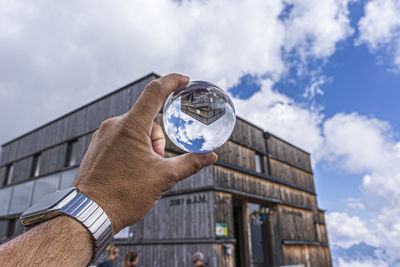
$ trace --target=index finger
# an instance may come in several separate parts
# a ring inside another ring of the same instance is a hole
[[[142,121],[143,125],[149,128],[149,131],[153,122],[163,105],[165,101],[169,94],[180,86],[188,82],[189,81],[189,77],[179,74],[173,73],[175,74],[169,74],[167,75],[152,81],[147,85],[137,101],[131,109],[127,114],[128,118],[131,117]]]

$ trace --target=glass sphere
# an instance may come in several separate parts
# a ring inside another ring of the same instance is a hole
[[[226,142],[232,134],[236,121],[236,117],[234,107],[232,102],[228,95],[221,89],[212,83],[201,81],[192,81],[178,88],[169,95],[164,105],[163,114],[163,122],[166,133],[170,140],[178,147],[187,152],[205,153],[215,150]]]

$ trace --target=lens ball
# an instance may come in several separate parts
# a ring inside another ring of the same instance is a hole
[[[163,117],[164,128],[169,139],[178,147],[187,152],[205,153],[215,150],[226,142],[232,134],[236,121],[236,117],[233,103],[227,94],[217,86],[211,83],[203,81],[194,81],[181,86],[171,93],[164,104]]]

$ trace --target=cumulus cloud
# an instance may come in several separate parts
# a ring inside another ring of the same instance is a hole
[[[326,152],[330,158],[335,160],[341,164],[344,169],[359,173],[363,171],[372,171],[386,166],[392,163],[394,145],[391,137],[393,133],[389,123],[375,118],[371,118],[354,113],[348,114],[341,113],[335,115],[324,122],[323,129],[326,142],[325,147]]]
[[[72,1],[57,3],[50,1],[19,1],[1,0],[0,23],[0,109],[2,115],[0,123],[8,126],[0,135],[1,142],[49,120],[152,71],[160,73],[179,72],[190,75],[193,79],[208,80],[226,88],[236,84],[241,76],[247,73],[260,77],[266,74],[276,82],[295,64],[299,70],[308,58],[324,59],[333,53],[338,42],[346,38],[352,31],[348,22],[348,1],[342,0],[319,1],[315,0],[299,1],[171,1],[167,0],[95,2]]]
[[[335,266],[340,267],[386,267],[390,266],[388,263],[383,260],[373,260],[371,259],[367,260],[363,260],[357,261],[359,260],[353,260],[347,261],[340,258],[339,257],[338,262]]]
[[[326,215],[327,224],[329,232],[331,239],[329,240],[331,245],[337,245],[344,248],[348,248],[353,245],[363,242],[370,245],[377,245],[377,239],[366,226],[364,221],[357,216],[351,216],[344,212],[332,212]]]
[[[288,96],[280,93],[273,88],[274,82],[268,78],[261,81],[261,90],[252,95],[249,99],[243,100],[234,98],[233,100],[238,113],[247,119],[254,122],[265,129],[305,149],[313,154],[313,159],[319,160],[321,155],[321,150],[323,143],[323,138],[320,126],[322,122],[323,116],[318,108],[310,108],[296,102]]]
[[[325,150],[330,160],[343,169],[364,176],[360,188],[363,197],[355,201],[351,200],[348,205],[362,207],[373,215],[372,219],[363,221],[358,217],[350,216],[346,213],[327,213],[327,220],[329,227],[330,241],[343,247],[362,242],[383,248],[389,257],[390,261],[397,259],[400,246],[397,242],[400,238],[400,209],[398,205],[400,201],[400,166],[399,143],[394,140],[394,133],[389,123],[375,118],[352,113],[353,114],[338,114],[325,121],[323,127],[325,142]]]
[[[383,48],[387,50],[393,57],[393,62],[400,70],[400,1],[396,0],[372,0],[365,5],[365,14],[358,23],[360,34],[356,43],[357,44],[367,44],[373,52]]]
[[[323,85],[329,82],[329,83],[332,82],[332,78],[327,78],[326,76],[322,75],[313,75],[311,81],[305,89],[303,95],[303,97],[311,99],[318,95],[323,95],[324,93],[322,86]]]
[[[312,0],[300,1],[291,0],[286,2],[290,9],[289,13],[284,21],[288,33],[285,37],[285,47],[289,50],[293,49],[300,51],[303,59],[308,56],[322,58],[329,56],[335,51],[337,42],[352,34],[354,29],[350,28],[348,4],[352,1],[344,0],[336,0],[314,1]]]

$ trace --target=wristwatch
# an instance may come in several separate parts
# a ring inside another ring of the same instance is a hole
[[[80,222],[88,231],[93,241],[94,247],[94,252],[91,261],[92,264],[102,253],[112,237],[112,229],[110,220],[100,206],[89,198],[85,196],[75,187],[72,187],[61,191],[57,191],[42,198],[22,214],[20,220],[27,230],[28,229],[40,223],[60,215],[66,215]]]

